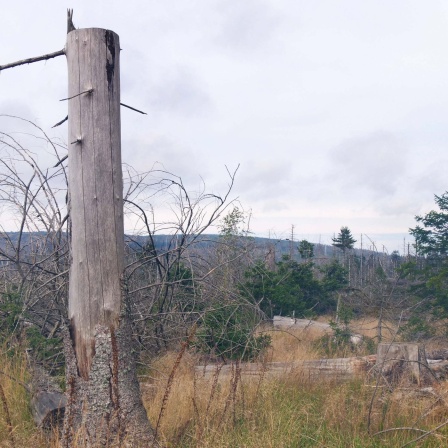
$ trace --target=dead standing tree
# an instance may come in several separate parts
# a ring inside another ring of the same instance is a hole
[[[121,167],[119,37],[113,31],[101,29],[75,29],[72,22],[72,12],[68,11],[67,42],[65,50],[3,66],[0,70],[66,54],[68,63],[69,191],[69,206],[71,245],[71,260],[69,280],[69,322],[65,345],[68,403],[65,414],[63,445],[70,447],[76,438],[77,446],[120,446],[125,439],[128,446],[157,446],[141,400],[133,356],[131,331],[126,313],[125,286],[122,279],[124,270],[122,175]]]

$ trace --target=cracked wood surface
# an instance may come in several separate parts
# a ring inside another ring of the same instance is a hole
[[[119,37],[112,31],[95,28],[72,30],[67,36],[66,52],[69,72],[68,104],[69,128],[69,159],[69,202],[71,222],[71,261],[69,292],[69,315],[79,371],[84,380],[88,378],[95,349],[95,328],[97,324],[116,327],[120,311],[121,295],[121,283],[124,256],[121,151],[120,118]]]

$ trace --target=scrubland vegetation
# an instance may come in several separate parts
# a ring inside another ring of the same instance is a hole
[[[126,166],[125,181],[125,210],[136,222],[136,234],[126,236],[123,302],[132,334],[129,350],[135,352],[144,403],[158,439],[167,447],[335,447],[444,446],[448,432],[448,387],[442,379],[426,390],[407,383],[393,385],[370,373],[350,381],[311,381],[292,368],[275,377],[265,374],[267,363],[372,355],[381,341],[425,342],[431,348],[446,348],[448,305],[448,193],[436,198],[439,210],[417,218],[418,226],[411,230],[417,244],[406,254],[379,252],[372,241],[369,249],[353,246],[357,242],[347,227],[342,227],[331,248],[291,239],[286,253],[276,241],[251,238],[248,215],[236,201],[228,200],[236,173],[230,173],[229,188],[222,196],[202,192],[191,194],[178,177],[164,171],[141,173]],[[56,155],[50,169],[40,169],[32,153],[5,134],[0,173],[0,204],[18,214],[18,232],[0,232],[0,447],[57,447],[61,439],[57,428],[37,429],[33,421],[30,388],[33,366],[44,368],[63,389],[67,387],[63,338],[70,326],[67,311],[68,276],[70,263],[70,238],[66,202],[66,148],[46,142]],[[304,331],[290,331],[271,327],[271,319],[276,315],[319,320],[331,324],[325,335],[312,327]],[[173,213],[169,221],[156,222],[152,203],[167,204]],[[240,366],[247,361],[259,365],[253,375],[243,374]],[[201,365],[213,365],[217,373],[205,376]],[[353,334],[363,334],[361,345],[350,342]],[[219,229],[219,235],[205,236],[213,224]],[[229,375],[219,372],[223,364],[231,367]],[[75,441],[66,447],[83,446]]]
[[[448,387],[442,383],[435,387],[437,396],[419,394],[407,387],[386,390],[382,387],[374,394],[376,382],[369,376],[345,383],[327,382],[309,382],[298,372],[286,372],[275,379],[263,377],[263,373],[252,376],[214,376],[205,380],[200,369],[193,369],[197,362],[194,355],[186,356],[179,364],[159,430],[163,438],[169,446],[202,447],[294,447],[298,446],[353,447],[401,446],[447,420],[448,414],[447,400]],[[263,360],[292,361],[304,359],[319,359],[322,355],[322,348],[319,343],[322,334],[314,331],[277,332],[272,333],[272,345],[259,365],[262,372]],[[175,364],[175,355],[168,354],[154,361],[151,381],[145,389],[144,396],[152,421],[156,421],[166,390],[166,379]],[[419,446],[440,447],[448,432],[442,432],[425,439]],[[363,334],[373,334],[371,329],[362,330],[366,322],[355,322]],[[344,356],[344,349],[332,355]],[[397,429],[381,433],[384,429]],[[239,367],[235,363],[235,373]]]
[[[320,332],[299,330],[291,332],[273,331],[271,346],[260,360],[260,374],[248,376],[238,374],[238,363],[234,363],[233,375],[204,377],[200,368],[195,368],[200,361],[198,353],[190,349],[179,360],[179,351],[170,351],[156,358],[151,365],[140,370],[143,399],[151,420],[157,428],[158,437],[168,447],[360,447],[400,447],[442,424],[448,420],[448,386],[444,383],[437,384],[431,392],[420,392],[414,388],[398,386],[390,390],[381,385],[377,390],[374,378],[368,376],[349,382],[309,382],[298,372],[287,372],[274,379],[263,376],[263,363],[271,360],[282,361],[320,358],[323,352],[319,344]],[[10,357],[3,354],[1,384],[4,395],[0,412],[0,446],[29,447],[58,447],[58,437],[54,430],[46,433],[36,429],[32,421],[26,389],[22,386],[29,380],[23,356]],[[448,432],[448,425],[417,443],[408,446],[439,447],[445,445]],[[354,322],[361,332],[372,335],[371,322]],[[333,356],[342,356],[343,352],[335,352]]]

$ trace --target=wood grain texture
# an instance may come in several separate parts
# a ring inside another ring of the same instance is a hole
[[[379,343],[377,351],[378,354],[375,368],[377,372],[388,379],[389,384],[400,384],[404,385],[406,381],[422,385],[433,382],[434,378],[430,371],[427,359],[424,345],[417,343],[403,343],[393,342],[391,343]]]
[[[119,37],[113,31],[91,28],[71,31],[67,36],[66,50],[69,75],[69,110],[69,191],[71,227],[71,261],[69,291],[69,315],[80,375],[87,379],[95,350],[94,337],[96,326],[117,327],[121,302],[121,280],[124,256],[120,116]],[[91,90],[91,93],[78,94]]]
[[[240,366],[242,377],[251,376],[262,376],[268,378],[277,378],[283,375],[292,375],[298,378],[311,381],[349,381],[363,376],[374,366],[376,359],[376,355],[369,355],[371,356],[344,358],[308,360],[303,360],[292,362],[248,363],[241,363]],[[224,379],[231,377],[235,365],[227,364],[220,367],[214,365],[200,366],[196,366],[195,370],[199,377],[207,378],[213,378],[219,367],[219,376]]]

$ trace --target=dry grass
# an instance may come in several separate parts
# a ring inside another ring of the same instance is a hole
[[[343,384],[313,384],[296,375],[286,373],[281,379],[268,379],[262,375],[238,378],[236,366],[232,377],[226,376],[219,380],[216,375],[205,379],[201,373],[194,370],[196,359],[191,354],[182,361],[171,392],[165,419],[162,423],[160,434],[168,447],[291,447],[295,446],[360,447],[400,446],[420,434],[420,432],[399,429],[372,436],[371,434],[387,429],[411,426],[430,429],[448,419],[448,387],[441,385],[431,395],[419,395],[412,389],[398,389],[392,393],[383,388],[378,390],[372,402],[374,385],[361,381]],[[271,334],[272,347],[265,355],[263,361],[292,361],[321,358],[321,353],[315,343],[324,333],[313,328],[305,330],[269,330],[265,328],[260,331]],[[167,355],[155,362],[155,378],[150,387],[151,394],[145,394],[145,403],[153,421],[157,416],[166,383],[175,355]],[[378,321],[371,319],[354,321],[352,327],[354,331],[372,338],[376,335]],[[437,447],[448,433],[441,431],[435,436],[428,437],[421,446]],[[383,332],[384,340],[391,341],[397,330],[389,324],[390,332]]]
[[[367,421],[371,421],[370,434],[389,428],[411,426],[430,429],[448,419],[448,405],[443,401],[447,398],[448,386],[441,385],[433,392],[444,398],[437,400],[434,395],[420,395],[413,389],[398,389],[391,393],[385,388],[379,389],[371,408],[373,385],[362,381],[340,384],[320,384],[307,382],[297,376],[290,374],[274,380],[265,378],[261,375],[241,378],[236,374],[219,381],[214,377],[205,379],[200,372],[194,373],[194,355],[189,355],[182,363],[172,389],[166,413],[160,429],[160,435],[167,447],[293,447],[297,446],[352,447],[400,446],[421,433],[399,429],[374,436],[368,434]],[[164,389],[175,355],[167,355],[157,361],[158,377],[154,380],[149,393],[145,393],[145,403],[152,421],[156,420],[161,406]],[[442,431],[436,436],[429,437],[421,446],[438,447],[447,434]]]
[[[316,340],[321,337],[323,333],[312,328],[304,330],[292,329],[277,329],[273,330],[265,329],[264,334],[270,335],[271,339],[271,346],[267,351],[265,355],[266,362],[290,362],[309,359],[317,359],[321,357],[315,343]]]
[[[170,388],[168,397],[161,421],[157,433],[162,434],[171,439],[176,439],[178,432],[188,425],[194,413],[192,397],[193,398],[194,367],[196,363],[196,358],[187,352],[182,358],[178,366]],[[150,383],[145,384],[142,388],[144,402],[147,404],[148,414],[151,422],[158,422],[164,398],[166,394],[166,388],[170,374],[177,359],[177,353],[169,353],[155,360],[152,364],[150,374],[155,379]]]
[[[20,447],[41,446],[44,442],[42,435],[35,428],[32,418],[29,406],[29,397],[26,389],[26,385],[28,378],[26,367],[26,363],[23,357],[17,354],[13,355],[2,347],[0,350],[0,393],[2,396],[0,402],[0,447]]]
[[[143,398],[150,420],[155,424],[159,420],[158,435],[166,447],[245,447],[249,448],[270,447],[325,447],[329,448],[352,447],[366,448],[381,447],[400,447],[422,433],[416,430],[397,429],[377,434],[388,429],[410,427],[429,430],[448,420],[448,385],[442,383],[426,394],[410,388],[397,388],[392,392],[386,387],[375,388],[373,383],[367,379],[342,384],[332,383],[313,383],[289,372],[277,378],[264,376],[262,372],[252,376],[240,375],[238,364],[234,364],[232,374],[218,379],[218,375],[204,376],[202,371],[194,370],[199,361],[196,354],[186,351],[179,360],[179,352],[169,353],[153,361],[142,385]],[[26,390],[6,375],[0,375],[11,418],[16,448],[33,446],[37,448],[49,447],[56,448],[58,441],[47,442],[34,427],[28,410]],[[323,334],[310,329],[290,332],[271,331],[272,348],[265,356],[264,361],[294,361],[321,357],[315,342]],[[1,369],[6,369],[8,375],[26,383],[26,370],[22,359],[4,357],[0,356]],[[448,426],[414,446],[435,447],[446,446],[448,433]],[[0,447],[12,447],[10,435],[4,412],[0,408]],[[376,322],[355,322],[359,332],[371,336]]]
[[[330,354],[324,352],[316,342],[327,333],[321,329],[311,326],[305,329],[283,328],[285,329],[267,327],[260,329],[260,333],[270,334],[272,342],[270,349],[265,353],[264,360],[271,362],[290,362],[302,360],[306,360],[319,359],[325,356],[340,357],[369,354],[366,347],[360,347],[359,351],[354,353],[347,350],[339,350]],[[350,324],[350,328],[354,333],[362,335],[374,340],[377,334],[378,319],[368,318],[354,320]],[[383,322],[383,342],[391,342],[396,336],[397,327],[392,324],[387,322]],[[319,322],[328,323],[331,319],[323,317],[318,319]]]
[[[373,339],[377,338],[378,334],[378,328],[379,322],[377,318],[367,317],[354,320],[350,323],[350,327],[354,333],[360,334],[367,337]],[[398,328],[396,324],[388,321],[383,321],[381,333],[383,342],[392,342],[397,336],[397,332]]]

